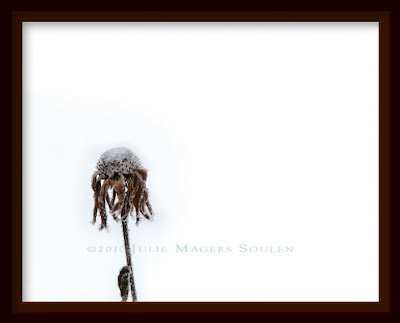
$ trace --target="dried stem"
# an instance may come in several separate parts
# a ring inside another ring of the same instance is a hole
[[[129,267],[130,271],[130,276],[129,274],[130,282],[130,286],[132,297],[133,302],[137,301],[136,292],[134,281],[133,270],[132,264],[130,251],[129,236],[127,222],[127,217],[128,219],[127,215],[126,217],[122,219],[122,224],[124,240],[127,265]]]

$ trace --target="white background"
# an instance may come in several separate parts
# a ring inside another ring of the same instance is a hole
[[[149,172],[148,185],[151,201],[156,214],[153,222],[143,222],[138,228],[130,222],[131,243],[143,246],[167,246],[169,252],[133,254],[138,301],[378,301],[378,23],[23,23],[23,301],[120,301],[117,279],[118,271],[125,263],[125,252],[98,252],[100,248],[123,246],[122,228],[109,217],[110,232],[98,231],[98,224],[92,225],[93,194],[89,183],[97,161],[104,150],[125,145],[138,154]],[[239,253],[239,244],[255,246],[293,246],[293,253]],[[194,246],[231,246],[232,252],[208,252],[176,253],[176,244]],[[96,247],[97,252],[88,252],[90,246]]]

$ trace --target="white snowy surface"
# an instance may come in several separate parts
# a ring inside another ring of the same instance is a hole
[[[109,218],[109,232],[98,230],[98,224],[92,225],[93,196],[90,181],[100,155],[112,147],[127,147],[139,156],[148,173],[147,185],[155,215],[154,222],[144,221],[138,228],[129,220],[131,244],[165,248],[149,252],[134,252],[133,259],[138,301],[378,301],[378,277],[378,23],[44,23],[28,22],[23,24],[23,301],[121,301],[116,277],[125,263],[121,225]],[[239,252],[240,243],[250,246],[294,246],[293,253],[265,253]],[[176,252],[177,245],[200,248],[204,251]]]

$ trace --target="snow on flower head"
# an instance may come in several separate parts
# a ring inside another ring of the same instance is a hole
[[[102,154],[96,166],[97,170],[109,177],[113,177],[117,174],[119,176],[125,174],[129,174],[138,169],[141,168],[141,163],[138,157],[130,150],[124,147],[119,147],[108,150]]]

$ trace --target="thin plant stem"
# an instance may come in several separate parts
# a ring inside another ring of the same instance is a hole
[[[123,234],[124,238],[125,249],[127,264],[128,268],[129,266],[130,274],[130,286],[132,297],[134,303],[137,299],[135,286],[133,273],[133,269],[132,264],[130,251],[129,236],[127,222],[127,217],[125,217],[122,221]]]

